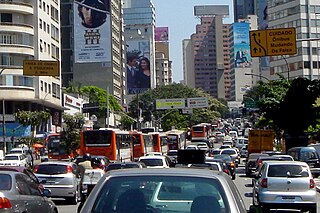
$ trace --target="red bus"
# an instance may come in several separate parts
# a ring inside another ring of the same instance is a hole
[[[197,124],[199,125],[195,125],[191,127],[191,136],[192,138],[190,139],[208,139],[209,133],[209,128],[207,124]]]
[[[186,132],[181,130],[173,130],[166,132],[167,134],[167,149],[170,150],[178,150],[184,148],[186,148]]]
[[[64,146],[60,143],[62,143],[62,135],[59,133],[52,133],[46,136],[46,142],[48,153],[48,159],[57,159],[55,160],[69,159],[74,156],[71,155],[68,155],[66,151]]]
[[[84,155],[86,153],[93,155],[100,155],[108,157],[112,161],[121,161],[129,159],[136,159],[145,154],[145,149],[143,136],[141,132],[136,132],[122,131],[118,129],[105,128],[101,128],[98,130],[86,130],[81,132],[80,137],[80,155]]]

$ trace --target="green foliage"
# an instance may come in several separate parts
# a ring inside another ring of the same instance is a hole
[[[123,115],[121,118],[122,129],[131,129],[131,127],[135,122],[136,121],[132,118],[123,113],[122,115]]]
[[[84,122],[84,116],[80,113],[78,113],[74,115],[63,113],[63,118],[65,126],[64,126],[62,134],[63,136],[63,143],[61,144],[65,149],[68,154],[75,153],[76,149],[79,147],[80,141],[80,132],[83,126]]]
[[[50,118],[50,113],[45,111],[17,111],[15,115],[17,121],[24,126],[28,126],[31,125],[32,130],[36,128],[35,127],[39,125]]]
[[[160,87],[150,90],[138,95],[130,102],[129,107],[130,112],[129,115],[134,118],[137,118],[139,113],[138,106],[142,111],[142,116],[144,121],[152,121],[150,120],[159,121],[161,120],[162,128],[165,130],[169,130],[173,126],[177,127],[185,128],[193,123],[210,122],[218,118],[227,111],[227,107],[218,100],[213,98],[202,90],[198,89],[190,88],[181,84],[173,83],[175,84]],[[155,105],[156,99],[188,98],[192,98],[194,97],[207,97],[208,101],[209,107],[205,109],[194,109],[194,115],[180,115],[177,110],[157,110]]]

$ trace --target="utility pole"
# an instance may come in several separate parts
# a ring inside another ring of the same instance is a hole
[[[109,128],[109,86],[107,86],[107,90],[106,103],[107,117],[106,121],[107,123],[107,128]]]
[[[4,97],[2,102],[3,106],[2,108],[3,113],[3,117],[2,115],[3,119],[3,137],[4,151],[5,155],[7,153],[6,142],[6,134],[5,119],[5,101]]]

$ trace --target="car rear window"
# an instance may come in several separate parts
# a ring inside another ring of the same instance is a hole
[[[162,159],[141,159],[140,162],[142,162],[147,166],[163,166],[163,162]]]
[[[12,181],[11,176],[6,174],[0,174],[0,190],[9,190],[11,189]]]
[[[177,156],[179,154],[176,152],[169,152],[168,151],[167,156]]]
[[[47,174],[51,175],[60,174],[66,174],[67,172],[67,166],[65,165],[49,164],[45,164],[43,165],[39,165],[38,169],[37,169],[36,173],[41,174]]]
[[[234,150],[222,150],[221,154],[226,154],[233,155],[231,154],[236,154],[238,153]]]
[[[298,165],[293,165],[289,164],[291,165],[270,165],[268,171],[268,177],[309,177],[309,173],[307,168],[306,166]]]
[[[6,156],[5,155],[4,160],[19,160],[19,157],[17,156]]]

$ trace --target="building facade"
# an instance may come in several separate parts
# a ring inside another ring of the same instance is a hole
[[[25,129],[15,119],[15,113],[20,110],[32,111],[45,110],[51,114],[50,118],[43,127],[41,131],[47,131],[54,132],[59,131],[61,124],[61,115],[64,108],[62,108],[60,75],[56,76],[28,76],[23,74],[23,64],[25,60],[61,61],[61,57],[60,19],[60,1],[52,0],[48,0],[28,1],[1,1],[0,6],[1,19],[0,22],[1,27],[0,34],[0,98],[2,102],[0,109],[1,113],[0,119],[2,123],[5,123],[4,128],[1,128],[0,133],[1,137],[0,141],[10,141],[10,136],[17,138],[23,136],[20,130]],[[31,135],[30,130],[27,135]],[[10,144],[7,144],[9,148]]]
[[[270,57],[270,72],[271,78],[276,78],[276,74],[279,73],[290,79],[298,77],[304,77],[312,80],[315,79],[319,79],[319,67],[320,63],[319,54],[320,54],[319,47],[319,40],[313,40],[316,39],[320,39],[320,0],[306,1],[299,0],[301,1],[284,2],[280,1],[268,1],[267,9],[268,13],[268,29],[283,28],[288,28],[292,27],[296,29],[297,47],[297,54],[293,55],[279,56],[274,56]]]

